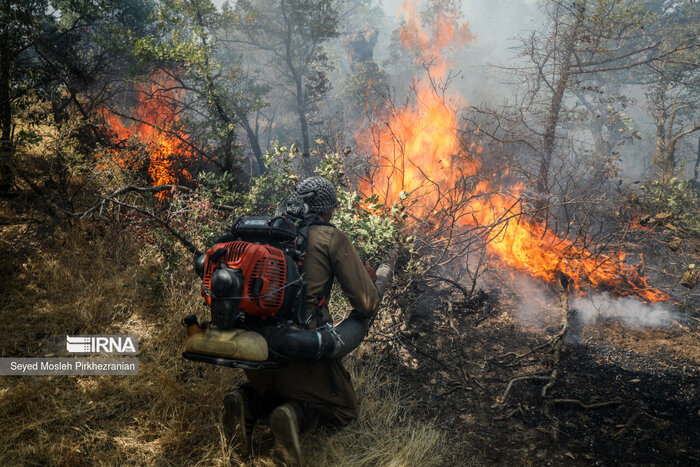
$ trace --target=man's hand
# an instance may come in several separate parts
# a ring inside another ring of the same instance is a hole
[[[376,282],[377,278],[377,275],[375,270],[371,265],[367,259],[364,264],[364,266],[368,274],[372,281],[372,282]]]

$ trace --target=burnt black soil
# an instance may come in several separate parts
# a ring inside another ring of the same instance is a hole
[[[394,368],[405,390],[419,400],[415,415],[434,422],[450,437],[451,465],[640,465],[700,465],[700,316],[697,290],[687,292],[676,286],[670,287],[683,319],[665,328],[629,329],[613,320],[578,326],[576,339],[569,336],[558,358],[550,345],[528,353],[559,333],[560,302],[556,293],[546,294],[539,305],[545,318],[536,324],[524,323],[518,316],[519,298],[509,291],[508,280],[500,280],[500,285],[465,302],[462,293],[443,284],[421,284],[400,300],[412,303],[401,316],[381,316],[368,344],[384,354],[387,368]],[[682,264],[684,259],[664,251],[664,256],[651,266],[661,281],[673,285],[674,264]],[[541,392],[555,366],[559,371],[555,382],[544,398]],[[511,379],[534,374],[539,379],[515,380],[509,395],[501,400]],[[698,251],[690,251],[691,260]]]

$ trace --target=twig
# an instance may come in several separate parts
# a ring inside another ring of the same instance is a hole
[[[522,408],[520,405],[516,408],[510,411],[504,416],[494,417],[493,420],[496,421],[506,420],[512,417],[516,414],[518,413],[523,414]]]
[[[110,193],[101,196],[101,200],[91,207],[81,212],[72,212],[58,206],[64,213],[72,217],[79,217],[81,220],[99,209],[97,218],[101,217],[105,202],[114,202],[116,197],[129,192],[144,193],[157,193],[170,190],[180,190],[191,194],[194,190],[185,186],[173,184],[167,184],[165,185],[159,185],[142,187],[133,185],[128,185],[118,188]],[[236,207],[220,204],[213,204],[213,208],[225,211],[234,211]]]
[[[624,426],[616,433],[612,437],[616,439],[620,437],[630,429],[636,421],[639,416],[641,415],[641,411],[639,409],[635,409],[635,410],[632,414],[628,419]]]
[[[464,378],[466,383],[472,383],[476,384],[479,388],[483,390],[484,388],[476,379],[470,376],[462,366],[459,367],[459,368]]]
[[[156,193],[168,190],[180,190],[190,193],[194,191],[190,188],[185,186],[172,184],[165,185],[147,186],[146,187],[131,185],[127,185],[119,188],[103,196],[101,200],[91,207],[81,212],[72,212],[59,207],[64,213],[72,217],[78,217],[82,219],[97,211],[100,218],[104,209],[105,203],[109,202],[119,207],[124,207],[135,211],[143,215],[156,221],[190,251],[196,255],[200,254],[198,248],[191,242],[162,219],[153,213],[141,207],[120,201],[117,196],[130,192],[143,193]],[[233,207],[224,205],[215,205],[215,207],[224,210],[233,210]]]
[[[439,359],[425,352],[408,339],[401,339],[404,337],[400,331],[398,333],[394,330],[391,332],[397,337],[396,342],[398,342],[401,347],[408,350],[405,344],[406,343],[410,344],[411,348],[417,353],[426,357],[433,361],[447,370],[453,370],[453,367],[452,367]]]
[[[392,332],[396,338],[396,342],[405,349],[408,350],[406,343],[410,344],[413,351],[428,358],[442,367],[447,370],[452,371],[456,369],[460,370],[461,373],[467,383],[473,383],[483,390],[485,388],[474,378],[469,377],[469,376],[462,366],[448,364],[425,352],[408,339],[402,339],[401,333],[394,330]]]
[[[444,282],[451,285],[461,291],[465,298],[465,301],[467,301],[471,298],[471,294],[467,289],[457,282],[447,278],[442,277],[435,275],[426,276],[426,280],[434,280]]]
[[[547,341],[532,348],[528,351],[522,354],[518,354],[514,352],[509,352],[498,356],[492,357],[487,360],[499,364],[504,363],[503,360],[508,357],[513,356],[515,361],[530,355],[537,351],[542,349],[548,346],[554,346],[558,341],[564,337],[565,331],[562,329],[559,333],[554,336]]]
[[[132,209],[156,221],[171,234],[175,237],[192,253],[197,256],[201,254],[197,247],[188,240],[181,234],[174,229],[166,222],[154,214],[146,210],[133,205],[130,205],[114,199],[110,201],[120,206]]]
[[[458,390],[468,390],[467,388],[458,383],[453,386],[453,387],[442,392],[438,392],[439,395],[444,397],[445,396],[450,394]]]
[[[86,217],[90,214],[99,209],[98,214],[98,218],[101,217],[105,202],[109,201],[113,202],[117,196],[130,192],[145,193],[156,193],[168,190],[172,190],[176,189],[188,192],[192,192],[192,189],[184,186],[169,184],[167,185],[159,185],[143,187],[132,185],[127,185],[119,188],[105,195],[101,196],[101,200],[91,207],[81,212],[71,212],[59,206],[59,208],[66,214],[72,217],[78,217],[82,219]]]
[[[454,323],[453,314],[453,305],[452,301],[448,301],[447,304],[447,317],[448,323],[451,328],[454,332],[457,337],[461,337],[461,334]]]
[[[502,364],[506,358],[512,356],[516,360],[526,357],[546,347],[551,346],[555,349],[560,348],[565,336],[568,331],[568,298],[560,295],[560,299],[566,300],[566,309],[567,307],[566,319],[567,325],[562,327],[558,333],[546,341],[533,347],[525,353],[519,354],[512,352],[507,352],[507,353],[489,358],[488,361],[498,364]],[[564,306],[563,302],[561,306]],[[562,319],[562,325],[564,320]]]
[[[565,404],[572,405],[585,410],[595,409],[613,406],[618,406],[622,404],[622,400],[615,400],[597,403],[590,404],[586,404],[576,399],[554,399],[549,402],[555,404]]]
[[[497,404],[492,407],[499,405],[503,405],[512,388],[514,383],[519,381],[532,380],[546,380],[550,379],[550,376],[546,376],[538,373],[538,374],[525,375],[512,378],[509,382],[502,396],[497,400]]]

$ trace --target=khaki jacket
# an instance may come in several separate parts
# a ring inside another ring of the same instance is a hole
[[[343,366],[341,360],[323,361],[292,361],[285,368],[274,370],[245,370],[246,375],[256,391],[261,397],[280,402],[291,400],[323,406],[338,425],[346,425],[356,417],[358,412],[358,404],[350,376]],[[379,300],[378,293],[354,247],[343,232],[331,226],[325,225],[314,225],[309,228],[309,240],[306,252],[305,269],[307,284],[307,314],[312,316],[310,327],[314,328],[317,324],[314,315],[326,283],[331,275],[336,278],[353,308],[365,318],[372,318],[377,311]],[[330,322],[331,318],[327,304],[321,308],[324,322]]]
[[[307,296],[306,319],[310,318],[310,329],[317,327],[315,313],[329,277],[335,277],[349,301],[351,306],[364,318],[368,319],[373,317],[377,310],[379,299],[376,287],[370,278],[356,250],[346,235],[338,229],[328,225],[312,225],[309,229],[309,238],[304,266],[307,285]],[[328,298],[321,309],[324,324],[332,321],[328,308]]]

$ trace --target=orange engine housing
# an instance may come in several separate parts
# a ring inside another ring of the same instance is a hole
[[[269,245],[252,243],[238,240],[236,241],[217,244],[207,251],[203,279],[202,294],[208,306],[212,306],[212,298],[210,294],[212,275],[217,268],[223,265],[241,272],[244,282],[237,307],[249,315],[265,318],[279,317],[278,313],[288,311],[296,301],[296,294],[299,287],[285,287],[288,283],[299,279],[296,267],[292,260],[279,248]],[[214,255],[223,248],[227,251],[223,254]],[[212,260],[212,256],[217,256],[216,260]]]

